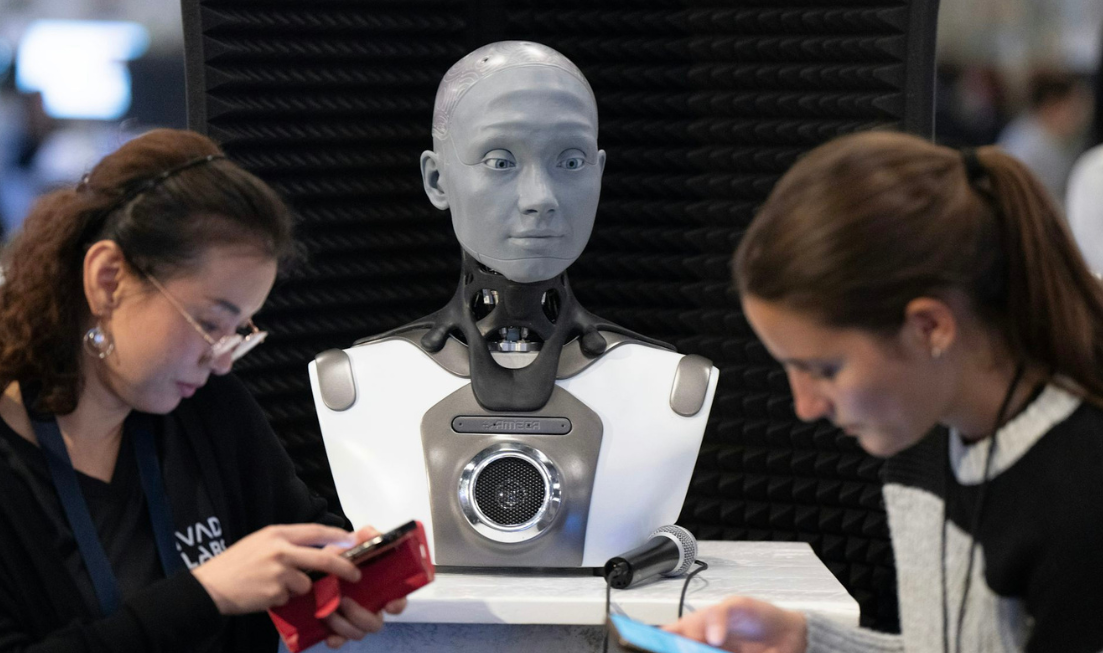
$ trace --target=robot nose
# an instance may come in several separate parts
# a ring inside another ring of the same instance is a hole
[[[521,176],[519,192],[519,208],[524,215],[542,216],[552,214],[558,209],[558,202],[552,182],[547,172],[534,165],[524,172]]]

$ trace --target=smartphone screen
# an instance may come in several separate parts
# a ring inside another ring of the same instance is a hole
[[[621,615],[609,615],[609,627],[621,646],[632,650],[643,651],[650,653],[724,653],[723,650],[670,633],[661,630]]]
[[[379,554],[386,550],[390,545],[394,544],[405,535],[416,530],[417,521],[411,521],[388,532],[372,538],[344,551],[339,555],[358,565]],[[325,573],[317,571],[309,571],[308,576],[313,582],[326,577]]]
[[[345,551],[341,555],[355,564],[359,564],[376,554],[386,547],[396,542],[403,536],[415,530],[417,521],[411,521],[388,532],[366,541]]]

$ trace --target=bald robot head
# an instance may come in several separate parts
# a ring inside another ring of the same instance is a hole
[[[448,138],[453,114],[457,106],[469,90],[481,81],[500,71],[520,66],[548,66],[560,69],[578,80],[588,94],[593,105],[596,118],[596,100],[588,82],[577,66],[558,51],[541,44],[524,41],[504,41],[485,45],[470,53],[451,66],[440,82],[435,99],[432,128],[434,142]]]
[[[481,264],[516,282],[527,283],[551,279],[565,270],[581,253],[590,237],[598,203],[605,153],[597,147],[597,109],[592,90],[576,66],[553,49],[529,42],[503,42],[485,46],[464,57],[447,72],[438,89],[433,125],[434,149],[422,153],[421,166],[425,192],[436,208],[450,210],[455,233],[462,247]]]

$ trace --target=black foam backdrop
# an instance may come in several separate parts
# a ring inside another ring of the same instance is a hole
[[[448,66],[474,48],[499,39],[533,39],[561,50],[584,70],[598,97],[602,146],[609,154],[593,241],[569,274],[583,304],[600,315],[715,361],[722,376],[681,522],[702,539],[805,540],[861,604],[863,624],[887,630],[896,628],[895,580],[879,484],[880,464],[826,423],[804,424],[795,418],[784,373],[752,334],[730,285],[729,258],[756,209],[778,178],[801,153],[837,135],[873,128],[900,129],[928,135],[932,127],[934,26],[938,0],[822,0],[682,1],[632,0],[570,1],[312,0],[183,0],[187,58],[189,125],[221,141],[229,156],[271,183],[301,215],[300,235],[310,259],[279,282],[258,321],[273,335],[235,368],[256,396],[307,483],[338,507],[306,376],[306,364],[316,353],[410,321],[443,305],[457,282],[459,250],[446,215],[433,209],[422,192],[417,157],[432,144],[429,131],[435,87]]]

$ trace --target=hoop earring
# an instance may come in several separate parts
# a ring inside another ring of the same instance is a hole
[[[115,346],[112,337],[104,331],[98,322],[96,325],[87,331],[83,338],[83,347],[87,353],[100,359],[104,359],[113,352]]]

